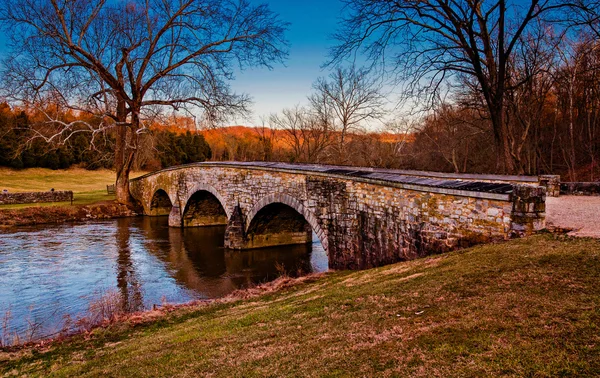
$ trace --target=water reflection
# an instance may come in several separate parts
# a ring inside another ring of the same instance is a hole
[[[302,245],[239,251],[226,250],[223,248],[225,231],[225,226],[219,226],[179,229],[169,228],[162,218],[144,218],[142,225],[148,236],[145,245],[148,251],[165,263],[172,275],[179,284],[193,290],[202,297],[209,298],[220,297],[236,289],[271,280],[284,273],[293,275],[304,274],[314,270],[311,264],[313,245]]]
[[[116,244],[118,253],[117,262],[117,287],[121,297],[121,306],[124,311],[133,312],[144,309],[143,296],[140,289],[140,281],[136,274],[134,265],[131,254],[130,245],[130,225],[123,225],[122,222],[118,222],[116,237]]]
[[[167,217],[146,218],[130,218],[82,224],[21,228],[18,232],[0,232],[0,317],[10,309],[12,314],[11,327],[21,333],[25,332],[28,322],[43,323],[36,336],[43,337],[59,329],[65,316],[75,319],[86,312],[90,302],[107,292],[112,291],[119,293],[122,308],[128,311],[137,311],[162,302],[179,303],[195,299],[222,297],[236,289],[274,279],[284,271],[288,273],[322,271],[327,269],[327,257],[320,244],[280,247],[246,251],[227,251],[223,248],[224,230],[223,226],[183,229],[168,228]]]

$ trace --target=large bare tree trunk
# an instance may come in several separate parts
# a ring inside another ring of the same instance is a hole
[[[116,198],[119,203],[130,206],[134,206],[135,202],[130,193],[129,182],[129,176],[134,159],[134,155],[133,151],[127,151],[127,148],[125,148],[123,160],[123,165],[116,167],[117,176],[116,179],[115,188]]]
[[[124,101],[119,101],[117,108],[117,132],[115,154],[115,160],[116,179],[115,188],[116,198],[119,203],[129,206],[134,206],[134,201],[130,193],[129,184],[129,176],[133,162],[135,149],[134,151],[128,142],[130,135],[128,135],[129,128],[127,125],[127,116],[126,105]]]
[[[514,160],[511,152],[511,148],[507,126],[505,123],[504,110],[502,105],[495,109],[490,106],[490,116],[491,118],[497,152],[497,169],[499,168],[500,172],[506,174],[517,174]]]

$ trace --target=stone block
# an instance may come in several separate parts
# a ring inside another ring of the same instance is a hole
[[[546,192],[548,196],[552,197],[556,197],[560,196],[561,190],[561,177],[558,175],[540,175],[539,178],[540,186],[546,187]]]
[[[495,208],[491,208],[487,210],[486,214],[489,216],[494,217],[498,215],[499,214],[499,210]]]

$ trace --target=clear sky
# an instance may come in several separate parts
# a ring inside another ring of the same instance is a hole
[[[286,36],[290,44],[289,49],[289,56],[284,65],[280,64],[274,66],[272,70],[265,68],[247,69],[236,74],[235,80],[230,83],[234,92],[250,94],[254,102],[253,109],[253,116],[251,120],[234,120],[232,124],[259,124],[261,116],[266,116],[297,104],[305,104],[307,95],[311,92],[312,83],[320,76],[327,76],[329,72],[320,68],[327,60],[328,48],[336,44],[330,37],[336,30],[343,6],[341,0],[251,0],[255,4],[266,3],[273,12],[279,14],[281,20],[290,23]],[[0,33],[0,56],[5,50],[5,36]]]
[[[336,43],[330,37],[336,30],[343,6],[341,0],[252,0],[256,3],[267,3],[272,11],[279,14],[283,21],[290,23],[289,29],[286,35],[290,43],[289,52],[289,57],[285,65],[275,65],[271,71],[265,68],[259,69],[249,69],[237,74],[235,81],[230,84],[235,91],[249,94],[254,99],[253,118],[254,123],[258,123],[262,115],[266,116],[297,104],[305,104],[307,95],[311,92],[312,83],[320,76],[327,76],[329,71],[321,69],[321,65],[327,61],[328,48]]]

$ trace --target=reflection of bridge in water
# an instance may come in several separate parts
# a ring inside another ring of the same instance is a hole
[[[144,242],[145,249],[165,264],[168,272],[178,284],[206,298],[214,298],[221,297],[235,290],[273,279],[285,272],[295,274],[300,271],[306,273],[312,271],[311,260],[313,245],[296,245],[283,248],[272,248],[249,250],[241,253],[223,249],[225,227],[221,226],[181,229],[168,227],[166,218],[144,217],[140,227],[146,235]],[[135,289],[135,282],[130,282],[130,289]]]
[[[536,177],[484,176],[453,177],[449,175],[361,168],[273,163],[199,163],[159,171],[130,181],[132,194],[143,206],[145,215],[169,215],[169,225],[180,228],[225,225],[224,245],[231,250],[245,250],[273,246],[306,244],[311,242],[314,233],[328,254],[330,268],[339,269],[367,268],[486,241],[530,234],[544,227],[545,188],[539,185],[545,180]]]

